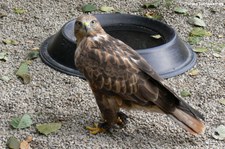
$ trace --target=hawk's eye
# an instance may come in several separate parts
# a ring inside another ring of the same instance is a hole
[[[82,23],[80,21],[76,21],[75,25],[76,24],[78,26],[82,26]]]
[[[96,20],[92,20],[91,23],[91,24],[95,24],[96,22]]]

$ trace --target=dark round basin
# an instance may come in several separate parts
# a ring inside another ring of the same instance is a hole
[[[188,44],[181,40],[173,29],[167,25],[161,22],[143,17],[139,16],[124,14],[99,14],[94,16],[96,16],[107,33],[108,33],[112,36],[121,40],[136,50],[142,56],[143,56],[161,77],[166,78],[172,77],[183,73],[189,69],[193,67],[196,61],[196,55]],[[71,20],[64,25],[59,32],[52,36],[48,38],[43,42],[41,46],[40,55],[42,59],[46,64],[55,69],[70,75],[80,76],[78,77],[85,78],[76,68],[74,62],[74,54],[76,47],[74,33],[74,24],[75,20]]]

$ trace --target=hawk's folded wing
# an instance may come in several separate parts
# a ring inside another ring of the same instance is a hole
[[[76,63],[76,66],[82,68],[82,72],[92,85],[94,84],[96,86],[100,89],[126,97],[126,100],[130,100],[138,102],[138,103],[147,104],[147,103],[157,99],[159,90],[156,84],[149,82],[145,81],[149,79],[160,81],[161,79],[153,70],[142,57],[137,54],[133,49],[126,45],[122,42],[110,36],[99,38],[95,41],[91,36],[82,41],[79,48],[86,49],[80,56],[81,59],[83,59],[82,63]]]

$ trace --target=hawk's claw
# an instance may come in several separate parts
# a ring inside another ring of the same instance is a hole
[[[104,132],[107,130],[98,126],[100,125],[95,123],[94,122],[94,126],[93,127],[87,126],[86,125],[86,129],[90,131],[91,134],[95,135],[99,133]]]
[[[121,112],[119,112],[117,113],[118,119],[117,124],[121,126],[125,125],[127,123],[127,119],[128,117],[125,113]]]

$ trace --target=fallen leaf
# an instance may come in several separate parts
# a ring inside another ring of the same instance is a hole
[[[173,2],[173,0],[165,0],[163,1],[166,7],[169,8],[172,6]]]
[[[18,129],[22,128],[26,128],[31,126],[32,122],[31,117],[27,114],[25,114],[21,117],[17,117],[12,119],[10,123],[13,128],[18,128]]]
[[[220,52],[225,51],[225,44],[222,43],[222,44],[215,43],[211,43],[211,48],[212,48],[214,52],[218,53],[222,53]]]
[[[4,12],[0,12],[0,18],[6,17],[7,15],[8,14]]]
[[[143,4],[143,8],[156,8],[161,4],[161,0],[156,0],[156,1],[149,3],[147,3]]]
[[[39,51],[35,50],[31,50],[33,51],[29,52],[26,58],[26,60],[31,60],[35,59],[39,57]]]
[[[20,144],[20,149],[29,149],[30,147],[29,143],[27,141],[23,140]]]
[[[203,19],[203,17],[201,13],[199,13],[194,16],[200,19]]]
[[[189,75],[191,76],[195,76],[199,74],[200,71],[197,69],[193,69],[189,71]]]
[[[215,8],[210,8],[210,12],[214,14],[219,10],[213,9]]]
[[[114,8],[112,7],[106,6],[102,6],[101,8],[100,6],[100,11],[105,12],[110,12],[114,10]]]
[[[46,123],[44,124],[37,124],[36,127],[39,132],[47,136],[49,134],[53,132],[54,132],[58,131],[61,127],[61,123]]]
[[[218,47],[214,46],[216,47],[213,47],[213,51],[217,53],[221,53],[222,52],[222,48]]]
[[[223,98],[224,99],[220,99],[219,102],[224,105],[225,105],[225,99]]]
[[[201,40],[201,37],[193,36],[189,36],[188,39],[189,44],[194,45],[198,44]]]
[[[193,51],[197,53],[202,53],[207,51],[209,49],[202,47],[196,47],[198,48],[194,48]]]
[[[16,73],[17,76],[21,78],[22,78],[23,83],[26,84],[30,83],[31,79],[30,75],[28,71],[28,62],[26,61],[21,63],[19,68]]]
[[[221,34],[220,34],[216,36],[218,36],[218,38],[222,38],[225,37]]]
[[[9,138],[7,142],[7,146],[11,149],[19,149],[20,147],[20,143],[18,139],[15,137],[13,136]]]
[[[188,23],[192,24],[193,25],[201,27],[205,27],[206,26],[205,22],[201,19],[197,17],[192,17],[188,19]]]
[[[25,140],[26,141],[29,143],[33,140],[33,137],[31,136],[27,136]]]
[[[1,75],[0,80],[7,82],[10,80],[10,77],[6,76],[2,76]]]
[[[90,3],[88,4],[87,4],[82,7],[82,11],[85,13],[90,12],[97,10],[96,6]]]
[[[213,56],[217,58],[222,58],[222,55],[221,55],[217,53],[213,53]]]
[[[7,61],[8,59],[8,55],[7,57],[8,53],[4,52],[0,52],[0,60]]]
[[[146,17],[151,19],[162,20],[163,17],[161,17],[163,16],[154,11],[149,11],[146,13],[145,14]]]
[[[187,9],[180,7],[175,7],[174,12],[179,14],[183,14],[187,13]]]
[[[218,140],[225,140],[225,126],[223,125],[221,125],[217,127],[214,131],[212,135],[213,137],[214,138]]]
[[[14,8],[13,11],[14,9],[14,13],[18,14],[22,14],[26,12],[26,10],[22,8]]]
[[[34,47],[30,50],[35,51],[39,51],[41,49],[38,47]]]
[[[204,29],[199,27],[196,27],[192,29],[190,33],[191,36],[203,37],[206,36],[211,36],[212,34],[208,31]]]
[[[186,90],[182,90],[180,93],[181,96],[184,97],[191,96],[191,93],[190,92]]]
[[[11,44],[11,40],[10,39],[6,39],[2,41],[4,44]]]
[[[150,36],[156,39],[160,39],[162,36],[159,34],[157,34],[155,35]]]
[[[5,39],[2,41],[4,44],[8,44],[17,45],[19,42],[15,40],[9,39]]]

